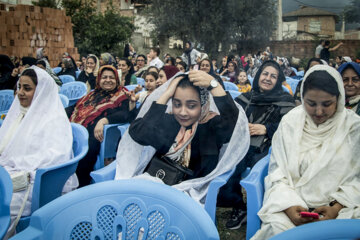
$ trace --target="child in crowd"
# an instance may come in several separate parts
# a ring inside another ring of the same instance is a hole
[[[239,89],[239,92],[244,93],[251,91],[251,86],[250,82],[247,77],[246,73],[243,69],[239,74],[236,80],[236,84]]]
[[[146,72],[144,78],[146,91],[140,92],[140,93],[136,95],[136,101],[140,102],[142,104],[146,99],[156,88],[156,81],[158,77],[158,74],[155,72]]]

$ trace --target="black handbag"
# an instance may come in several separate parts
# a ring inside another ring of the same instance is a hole
[[[155,154],[147,166],[145,170],[145,172],[146,172],[152,176],[156,177],[160,179],[166,184],[171,186],[177,184],[181,182],[188,176],[194,176],[193,171],[185,167],[184,167],[168,158],[166,157],[162,157],[160,158],[157,156]]]

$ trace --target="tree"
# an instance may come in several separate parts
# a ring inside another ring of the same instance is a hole
[[[177,37],[183,40],[191,40],[204,46],[204,51],[215,57],[218,53],[218,48],[220,44],[226,52],[229,48],[230,44],[236,44],[239,50],[245,48],[251,50],[258,49],[259,45],[264,45],[268,40],[274,28],[274,3],[270,0],[255,0],[251,1],[241,0],[225,0],[221,1],[215,0],[154,0],[150,9],[151,20],[157,28],[155,30],[157,34]]]
[[[32,3],[34,6],[45,7],[53,8],[58,9],[60,6],[60,0],[59,1],[53,0],[40,0],[38,1],[33,1]]]
[[[116,53],[118,55],[122,54],[124,43],[129,40],[134,30],[134,26],[131,18],[122,16],[115,10],[110,2],[107,9],[104,13],[97,13],[96,8],[96,0],[63,0],[62,5],[66,10],[66,14],[71,17],[73,25],[73,30],[75,45],[78,47],[80,54],[84,55],[89,53],[93,53],[98,55],[104,52]]]
[[[360,23],[360,1],[354,0],[353,0],[351,4],[352,5],[347,6],[344,11],[345,15],[346,22],[347,21],[351,23]]]

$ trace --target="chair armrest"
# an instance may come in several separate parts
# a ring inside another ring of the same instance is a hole
[[[261,223],[260,219],[257,214],[260,209],[262,205],[263,198],[264,192],[264,179],[267,174],[268,170],[268,165],[270,157],[270,153],[254,165],[250,173],[246,178],[239,182],[246,191],[247,195],[247,224],[246,239],[250,239],[256,232],[260,227]]]
[[[90,175],[96,184],[97,183],[112,180],[114,180],[116,171],[116,160],[107,166],[95,171],[91,172]]]
[[[218,193],[220,188],[227,183],[228,179],[231,177],[235,170],[235,168],[226,172],[212,180],[209,185],[204,207],[206,211],[209,215],[215,224],[216,207]]]

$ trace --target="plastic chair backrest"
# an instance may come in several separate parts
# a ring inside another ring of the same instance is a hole
[[[0,239],[3,239],[7,231],[10,224],[10,205],[12,197],[13,189],[12,181],[8,172],[1,166],[0,167],[0,219]]]
[[[60,90],[60,94],[62,94],[68,97],[69,101],[69,106],[75,105],[77,101],[81,98],[87,94],[87,87],[85,83],[78,81],[74,82],[67,83],[62,85]]]
[[[64,108],[68,107],[69,103],[69,101],[68,97],[62,94],[59,94],[61,101],[64,107]]]
[[[360,239],[360,219],[335,219],[333,220],[328,220],[310,223],[295,227],[277,235],[271,238],[271,240],[289,240],[287,239],[296,240],[303,240],[314,239],[318,240],[339,239]]]
[[[77,72],[76,70],[76,78],[77,80],[81,72],[79,69]]]
[[[298,76],[299,76],[303,77],[304,75],[304,71],[302,70],[303,71],[299,71],[295,74]]]
[[[235,86],[237,85],[231,82],[228,82],[224,81],[223,84],[224,82],[225,90],[229,91],[227,90],[232,90],[237,91],[239,90],[237,86]]]
[[[299,82],[299,80],[288,78],[287,77],[286,81],[290,86],[292,90],[293,93],[295,94],[297,86]]]
[[[234,99],[240,95],[241,95],[241,92],[233,90],[228,90],[228,91],[232,97]]]
[[[133,85],[129,85],[125,86],[128,91],[132,91],[136,89],[135,88],[139,85],[134,84]]]
[[[14,91],[12,90],[0,90],[0,114],[7,113],[7,112],[11,106],[14,99]]]
[[[57,74],[61,71],[62,68],[60,67],[56,67],[54,68],[53,69],[54,73]]]
[[[74,82],[75,80],[75,78],[73,76],[69,75],[61,75],[57,77],[59,77],[59,78],[62,82],[64,84],[71,82]]]
[[[119,141],[120,140],[122,135],[120,131],[119,133],[118,127],[120,126],[124,128],[125,130],[129,127],[130,123],[126,123],[124,124],[109,124],[104,126],[104,139],[101,143],[100,150],[97,160],[96,164],[95,162],[94,170],[96,170],[100,169],[104,167],[104,159],[107,158],[111,158],[116,157],[117,150]]]
[[[143,78],[139,78],[138,76],[137,80],[137,84],[142,86],[145,87],[145,80]]]
[[[289,89],[283,85],[282,86],[283,90],[286,92],[290,93]]]
[[[217,229],[202,207],[187,195],[169,186],[141,179],[111,181],[90,185],[66,194],[36,211],[31,218],[30,225],[26,230],[14,236],[14,238],[23,240],[34,239],[118,239],[120,234],[122,239],[219,239]]]
[[[250,173],[246,178],[239,182],[246,191],[247,195],[247,221],[246,240],[250,239],[257,231],[261,225],[261,221],[257,214],[260,209],[262,205],[264,193],[264,179],[266,175],[267,177],[268,171],[268,166],[270,158],[270,149],[269,154],[255,164]]]
[[[57,198],[62,195],[62,190],[65,184],[69,177],[75,173],[78,163],[86,154],[88,150],[88,138],[89,136],[86,128],[79,124],[71,123],[72,130],[73,136],[73,151],[74,157],[68,161],[64,163],[55,166],[51,166],[46,168],[41,168],[37,169],[34,182],[32,197],[31,212],[33,212],[46,204]],[[27,227],[29,217],[22,217],[17,227],[17,232],[19,232]]]

